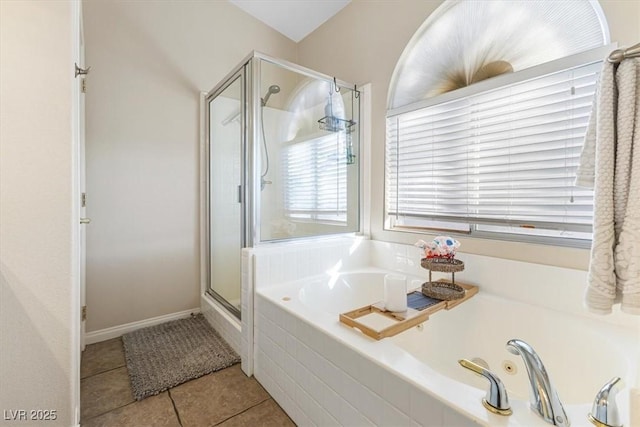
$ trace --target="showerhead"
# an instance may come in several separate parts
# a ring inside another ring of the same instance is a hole
[[[268,89],[267,93],[264,98],[261,99],[262,103],[262,106],[266,106],[267,103],[269,98],[272,94],[276,94],[280,92],[281,88],[277,85],[270,85]]]

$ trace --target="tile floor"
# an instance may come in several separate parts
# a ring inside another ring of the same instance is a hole
[[[87,346],[82,356],[81,371],[81,426],[86,427],[159,427],[163,426],[180,427],[203,427],[216,426],[229,427],[252,426],[296,426],[293,422],[254,378],[248,378],[241,370],[239,364],[182,384],[160,394],[135,402],[131,391],[121,338],[117,338]]]

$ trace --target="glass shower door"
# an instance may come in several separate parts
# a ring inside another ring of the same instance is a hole
[[[239,318],[240,314],[241,286],[241,250],[245,244],[243,229],[243,167],[244,143],[243,134],[244,102],[243,83],[244,75],[242,71],[228,79],[228,83],[207,98],[208,142],[208,240],[208,292],[231,312]]]

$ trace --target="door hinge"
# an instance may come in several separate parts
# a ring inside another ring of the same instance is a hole
[[[86,85],[86,80],[87,79],[83,78],[81,80],[81,91],[82,93],[86,93],[87,86]]]
[[[81,193],[81,207],[86,207],[87,201],[87,196],[85,192]]]
[[[81,313],[81,319],[82,321],[86,321],[87,317],[87,306],[85,305],[86,306],[82,306]]]
[[[85,69],[81,68],[77,63],[74,64],[75,68],[74,77],[76,78],[79,76],[86,75],[90,72],[91,68],[90,66]]]

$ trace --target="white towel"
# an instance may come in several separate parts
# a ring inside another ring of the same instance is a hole
[[[632,314],[640,314],[640,58],[623,60],[618,66],[604,62],[597,99],[589,124],[575,184],[594,188],[594,213],[593,238],[585,304],[591,311],[602,314],[611,313],[613,304],[620,302],[622,311]]]

